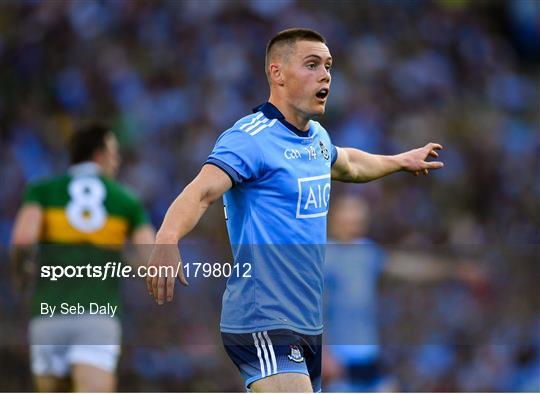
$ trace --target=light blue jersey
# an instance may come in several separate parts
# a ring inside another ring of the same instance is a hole
[[[235,185],[224,195],[227,226],[235,262],[251,264],[251,279],[233,275],[229,278],[223,300],[221,331],[232,333],[244,333],[282,328],[313,335],[322,333],[322,303],[324,248],[326,241],[326,218],[329,206],[331,175],[331,167],[337,158],[337,152],[324,128],[317,121],[310,121],[309,132],[302,132],[287,122],[277,108],[268,102],[256,109],[255,113],[241,119],[221,135],[206,163],[216,165],[229,175]]]

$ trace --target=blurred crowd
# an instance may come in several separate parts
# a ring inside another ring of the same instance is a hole
[[[265,45],[272,35],[286,27],[301,26],[318,30],[326,37],[334,62],[328,111],[321,120],[337,146],[354,146],[374,153],[392,154],[433,141],[442,143],[445,168],[426,178],[400,174],[376,183],[352,187],[336,186],[336,192],[357,192],[367,198],[374,218],[369,236],[383,245],[405,245],[412,248],[443,244],[460,253],[469,244],[512,248],[511,261],[501,252],[497,258],[503,269],[494,282],[499,298],[520,286],[515,277],[528,283],[537,271],[540,234],[540,3],[533,0],[497,1],[403,1],[185,0],[155,1],[133,0],[24,1],[8,0],[0,3],[0,174],[4,186],[0,198],[0,244],[6,246],[26,183],[63,171],[69,163],[64,144],[79,122],[96,118],[109,122],[121,140],[124,161],[119,179],[139,194],[157,228],[168,205],[198,171],[220,133],[269,97],[264,70]],[[405,390],[540,390],[540,338],[530,334],[540,332],[539,295],[525,292],[520,300],[527,333],[496,345],[498,332],[486,333],[485,346],[463,347],[460,339],[443,346],[388,347],[384,357]],[[218,350],[198,348],[189,353],[180,346],[174,349],[127,348],[120,369],[120,383],[133,390],[242,390],[228,377],[234,369]],[[426,308],[428,291],[394,283],[381,299],[381,311],[391,308],[386,327],[393,327],[399,317],[409,320]],[[434,301],[449,315],[462,311],[462,307],[490,297],[450,282]],[[222,211],[217,207],[207,214],[193,236],[206,242],[227,242]],[[18,370],[23,390],[29,388],[23,366],[25,352],[5,348],[0,355],[0,374]],[[0,315],[13,313],[5,275],[1,275]],[[516,329],[515,314],[502,310],[500,319],[509,330]],[[228,387],[216,386],[201,371],[228,382]],[[207,302],[218,306],[220,289],[212,289]],[[436,344],[439,339],[426,339],[424,345]],[[515,338],[527,338],[528,343],[519,343]],[[189,332],[202,332],[194,326]]]

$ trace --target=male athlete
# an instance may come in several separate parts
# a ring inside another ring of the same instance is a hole
[[[372,240],[366,237],[370,219],[369,206],[364,199],[351,195],[343,195],[333,200],[329,216],[329,237],[325,265],[325,343],[323,354],[323,371],[325,391],[340,392],[371,392],[398,391],[394,382],[384,373],[382,368],[377,321],[377,307],[378,281],[383,271],[393,262],[388,260],[387,252]]]
[[[290,29],[281,32],[271,39],[266,49],[266,72],[270,87],[270,98],[266,103],[256,108],[253,114],[242,118],[220,136],[211,154],[198,175],[171,204],[156,238],[157,244],[148,265],[171,267],[181,260],[176,243],[192,230],[210,204],[223,195],[229,236],[235,261],[252,263],[251,278],[231,275],[224,295],[220,327],[225,349],[242,374],[247,389],[258,392],[308,392],[320,390],[321,357],[323,265],[324,253],[318,246],[326,244],[326,222],[331,180],[350,182],[367,182],[401,170],[417,174],[444,166],[441,162],[426,162],[428,156],[438,157],[435,150],[443,148],[435,143],[394,156],[373,155],[353,148],[338,148],[332,145],[328,132],[312,118],[323,114],[330,90],[332,58],[324,38],[317,32],[306,29]],[[175,280],[168,269],[168,275],[147,279],[148,289],[159,305],[172,300]],[[186,280],[180,269],[179,280],[186,286]]]
[[[113,180],[119,165],[118,142],[106,126],[92,124],[74,134],[71,143],[71,166],[66,174],[31,185],[27,188],[23,205],[16,218],[12,239],[13,272],[16,283],[24,280],[25,264],[37,257],[31,252],[39,241],[39,262],[42,266],[100,266],[104,269],[108,262],[120,262],[121,249],[128,236],[136,244],[153,244],[154,232],[139,201]],[[54,281],[42,275],[40,268],[32,303],[32,318],[29,332],[31,347],[31,367],[38,390],[42,392],[65,391],[91,392],[98,391],[114,391],[116,387],[115,371],[120,349],[120,322],[116,313],[89,314],[108,306],[108,312],[118,311],[119,299],[119,278],[89,278],[87,269],[82,271],[82,277],[60,278]],[[66,305],[76,307],[69,310]],[[84,307],[84,314],[79,306]]]
[[[454,258],[449,258],[438,253],[426,251],[412,251],[383,248],[374,241],[367,237],[370,221],[370,213],[367,201],[351,194],[334,197],[329,214],[329,241],[326,249],[325,272],[325,344],[323,352],[323,372],[325,392],[393,392],[400,391],[399,384],[383,364],[381,348],[379,342],[377,311],[380,278],[384,275],[393,279],[417,284],[434,283],[448,281],[460,281],[466,286],[474,286],[485,281],[486,273],[481,270],[476,262]]]

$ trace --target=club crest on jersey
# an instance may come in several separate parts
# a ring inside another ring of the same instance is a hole
[[[291,345],[290,348],[290,353],[288,356],[289,360],[293,361],[294,362],[300,363],[304,361],[304,357],[302,355],[298,346],[296,345]]]
[[[329,154],[328,150],[325,146],[321,140],[319,140],[319,146],[322,154],[325,160],[329,160]]]

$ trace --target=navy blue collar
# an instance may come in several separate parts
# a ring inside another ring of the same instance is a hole
[[[254,108],[253,113],[261,111],[267,119],[277,119],[284,125],[293,132],[300,137],[306,137],[309,135],[309,131],[304,131],[297,128],[293,125],[287,121],[286,121],[284,116],[279,110],[276,106],[269,102],[266,102]]]

